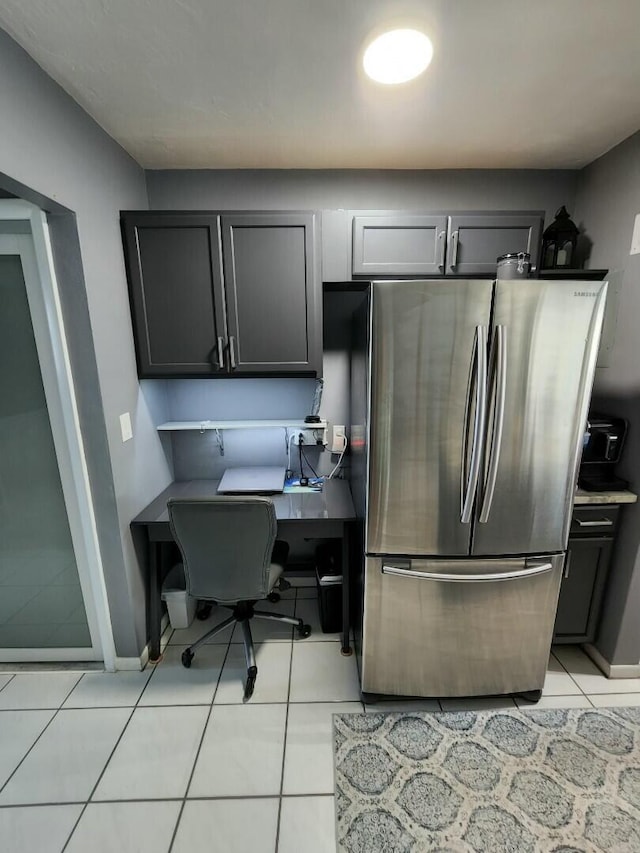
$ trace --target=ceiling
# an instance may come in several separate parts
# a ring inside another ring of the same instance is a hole
[[[580,168],[640,128],[640,2],[636,0],[379,0],[27,0],[0,0],[0,25],[145,168]],[[432,65],[420,79],[397,87],[385,87],[367,80],[359,68],[366,38],[389,25],[419,25],[432,39],[435,50]]]

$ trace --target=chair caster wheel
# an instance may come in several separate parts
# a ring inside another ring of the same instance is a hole
[[[276,603],[280,601],[280,595],[276,592],[272,592],[267,596],[267,600],[272,603]]]
[[[208,619],[212,611],[212,604],[202,604],[198,609],[195,617],[199,620],[204,621]]]
[[[185,668],[190,668],[194,655],[195,654],[188,649],[186,649],[182,654],[181,658],[182,664]]]
[[[243,697],[243,703],[247,703],[253,694],[257,675],[257,667],[252,667],[248,672],[247,679],[245,685]]]
[[[291,589],[291,583],[288,581],[282,578],[281,577],[278,583],[278,588],[280,592],[283,592],[288,590]]]
[[[298,636],[301,640],[310,636],[312,630],[310,625],[305,624],[298,628]]]

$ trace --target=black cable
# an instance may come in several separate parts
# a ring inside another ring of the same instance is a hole
[[[299,457],[300,475],[301,479],[304,478],[303,466],[302,457],[302,440],[300,435],[299,438],[298,444],[299,452]]]
[[[305,462],[306,462],[308,467],[309,467],[316,478],[319,478],[319,476],[309,461],[309,460],[303,447],[301,447]]]

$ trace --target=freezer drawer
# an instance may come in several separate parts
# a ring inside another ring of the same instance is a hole
[[[363,692],[397,695],[446,697],[503,694],[543,689],[552,636],[564,555],[556,554],[522,558],[498,559],[426,559],[416,560],[370,557],[366,558],[365,577],[362,675]]]

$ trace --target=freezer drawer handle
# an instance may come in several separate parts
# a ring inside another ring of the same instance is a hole
[[[466,583],[475,583],[517,580],[546,573],[553,569],[553,565],[550,561],[545,563],[529,565],[524,569],[512,572],[462,575],[463,574],[453,574],[426,572],[420,572],[393,566],[383,565],[381,573],[385,574],[424,580],[431,580],[441,582]]]
[[[610,519],[606,518],[589,520],[585,521],[578,518],[574,518],[574,520],[580,527],[613,526],[614,522]]]
[[[480,524],[488,521],[495,491],[502,442],[505,408],[507,365],[507,345],[506,326],[498,325],[495,330],[495,337],[492,347],[490,362],[492,373],[492,389],[490,393],[490,400],[493,404],[493,416],[491,428],[491,439],[484,494],[479,519]]]
[[[487,326],[477,325],[475,336],[475,345],[470,368],[464,419],[464,434],[462,450],[461,479],[461,523],[470,523],[472,511],[479,478],[481,461],[481,445],[485,427],[486,406],[487,342]],[[466,485],[465,481],[465,471],[468,454],[469,422],[471,411],[471,397],[475,386],[475,408],[472,440]]]

